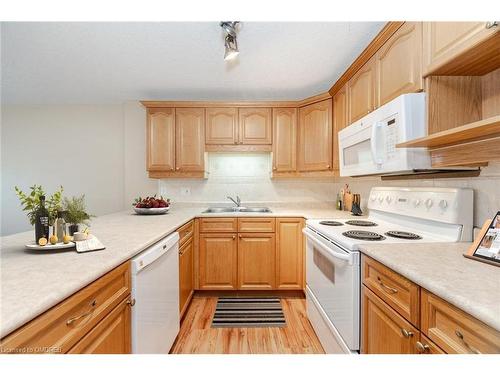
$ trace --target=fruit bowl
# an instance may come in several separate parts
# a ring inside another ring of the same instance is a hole
[[[140,208],[134,207],[134,210],[137,214],[142,215],[159,215],[167,213],[169,211],[170,207],[152,208]]]

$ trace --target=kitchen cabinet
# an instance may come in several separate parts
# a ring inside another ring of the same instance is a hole
[[[84,352],[117,353],[130,353],[130,307],[132,303],[130,299],[130,263],[126,262],[106,274],[5,337],[0,341],[0,352],[37,353],[47,353],[39,349],[47,348],[51,353]]]
[[[179,248],[179,308],[181,319],[188,307],[194,292],[194,277],[193,273],[194,261],[194,241],[192,236]]]
[[[175,109],[171,108],[149,108],[147,118],[147,171],[174,171],[175,167]]]
[[[236,239],[237,233],[203,233],[199,235],[199,285],[200,289],[213,290],[233,290],[237,289],[237,247],[238,243]]]
[[[417,92],[423,90],[422,67],[422,22],[405,22],[387,41],[378,51],[375,56],[376,72],[377,107],[381,106],[402,94]]]
[[[302,233],[305,221],[301,218],[276,218],[276,225],[277,229],[276,238],[276,289],[285,289],[299,290],[304,289],[304,241]]]
[[[376,80],[376,71],[375,57],[372,57],[369,61],[364,64],[353,76],[348,82],[347,90],[348,100],[348,123],[350,124],[363,117],[372,111],[376,108],[375,96]]]
[[[333,103],[333,158],[332,160],[333,170],[339,171],[339,164],[340,160],[339,155],[339,150],[338,133],[348,125],[347,110],[348,112],[347,101],[347,87],[345,84],[334,96],[332,99]]]
[[[239,144],[246,145],[272,145],[272,113],[270,108],[239,108],[238,112],[239,116]]]
[[[206,133],[205,143],[212,145],[233,145],[238,143],[238,108],[226,108],[206,108],[206,128],[205,135]]]
[[[271,290],[275,288],[275,233],[240,233],[238,236],[238,290],[258,290],[267,289]]]
[[[416,349],[419,336],[419,332],[408,322],[404,319],[365,286],[362,286],[362,333],[361,352],[364,354],[413,354],[417,353]]]
[[[440,72],[441,67],[447,63],[466,53],[473,48],[494,36],[499,30],[499,26],[495,25],[493,21],[487,22],[423,22],[423,29],[424,76],[435,72],[442,75],[449,75],[444,72]],[[476,53],[476,57],[482,65],[488,65],[488,62],[480,59],[480,54]],[[478,72],[465,75],[483,75],[489,71]],[[496,47],[490,46],[490,51]],[[488,60],[495,60],[492,57]]]
[[[298,166],[298,171],[319,171],[330,170],[332,165],[332,100],[328,99],[299,108]]]
[[[68,354],[126,354],[131,352],[131,331],[130,327],[131,323],[131,310],[127,300],[123,300],[113,311],[100,322],[84,337],[72,348],[69,350]]]
[[[205,128],[205,112],[204,108],[177,108],[175,112],[176,140],[176,171],[191,172],[204,171],[204,152],[205,138],[204,134]]]
[[[292,172],[296,170],[297,144],[297,108],[274,108],[272,113],[273,133],[273,172]]]

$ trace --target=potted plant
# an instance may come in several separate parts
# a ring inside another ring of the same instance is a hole
[[[23,207],[23,211],[27,211],[27,215],[31,225],[35,225],[36,221],[37,213],[40,209],[42,205],[42,197],[47,197],[42,186],[40,185],[32,185],[29,193],[24,193],[19,187],[15,186],[15,191]],[[57,217],[57,213],[61,208],[61,201],[63,188],[61,185],[59,189],[45,200],[45,208],[48,212],[48,225],[51,226]],[[35,232],[35,240],[38,240],[36,234]]]
[[[66,222],[70,224],[68,228],[69,232],[69,235],[73,236],[74,233],[79,231],[79,225],[82,224],[89,225],[89,219],[94,216],[86,213],[85,200],[85,194],[78,197],[64,198],[63,207],[64,217]]]

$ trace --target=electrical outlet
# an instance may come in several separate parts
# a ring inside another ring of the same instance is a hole
[[[184,188],[181,188],[181,195],[184,196],[190,196],[191,194],[191,192],[190,188],[186,187],[182,187]]]

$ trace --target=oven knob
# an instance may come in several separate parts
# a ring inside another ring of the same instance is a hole
[[[431,200],[430,198],[426,200],[425,203],[425,204],[427,208],[431,208],[433,204],[432,198]]]
[[[381,204],[383,201],[383,197],[381,196],[380,195],[378,199]]]
[[[390,196],[387,196],[386,199],[387,203],[390,203],[392,199]]]
[[[443,209],[446,209],[448,205],[447,201],[445,200],[441,200],[439,203],[439,207]]]
[[[420,199],[416,199],[415,201],[414,199],[414,206],[417,207],[419,206],[421,202]]]

